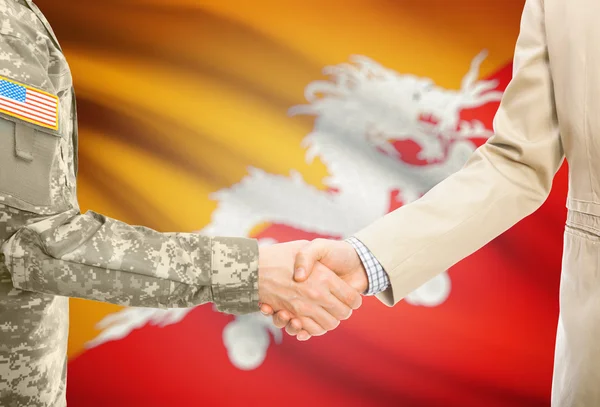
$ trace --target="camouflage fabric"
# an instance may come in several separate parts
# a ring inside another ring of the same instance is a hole
[[[94,212],[80,213],[76,197],[77,122],[70,70],[51,29],[42,14],[30,0],[0,0],[0,76],[59,97],[58,130],[53,130],[25,121],[0,109],[0,335],[0,405],[4,407],[65,406],[66,351],[68,332],[68,297],[76,297],[130,306],[161,307],[189,307],[213,301],[221,312],[241,314],[258,311],[257,262],[258,250],[255,240],[240,238],[211,238],[189,233],[160,233],[144,227],[131,226]],[[19,150],[29,146],[28,155]]]

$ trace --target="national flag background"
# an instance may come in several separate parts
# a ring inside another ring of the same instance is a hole
[[[443,88],[458,89],[473,57],[485,48],[489,54],[481,68],[481,78],[498,78],[501,91],[510,79],[523,0],[402,0],[290,1],[143,0],[37,0],[59,39],[72,69],[79,107],[80,145],[79,199],[83,210],[92,209],[118,219],[164,231],[196,231],[208,224],[217,205],[208,195],[238,183],[252,165],[273,174],[288,175],[293,168],[309,183],[321,189],[328,170],[321,162],[307,163],[301,141],[313,129],[313,117],[288,117],[289,107],[305,103],[304,90],[309,83],[322,79],[324,66],[347,62],[351,55],[361,54],[401,73],[430,78]],[[231,365],[222,338],[223,329],[234,317],[215,313],[210,305],[198,307],[177,323],[165,327],[145,326],[118,340],[87,350],[84,345],[100,333],[95,327],[102,318],[121,309],[117,306],[72,299],[68,376],[69,407],[253,406],[549,406],[558,299],[562,232],[565,216],[566,168],[558,173],[552,194],[540,210],[449,271],[453,286],[448,300],[438,307],[419,307],[403,303],[389,309],[372,297],[334,332],[302,344],[285,335],[281,344],[270,344],[264,363],[255,370],[243,371]],[[498,103],[490,103],[462,114],[479,119],[489,128]],[[290,239],[307,235],[275,227],[271,232]]]

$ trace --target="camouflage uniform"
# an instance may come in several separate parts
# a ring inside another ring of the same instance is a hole
[[[77,145],[77,117],[70,70],[50,26],[37,7],[29,0],[0,0],[0,77],[58,96],[58,125],[56,130],[33,124],[5,113],[0,103],[0,242],[2,249],[0,256],[0,405],[4,407],[65,406],[66,353],[68,332],[68,297],[77,297],[130,306],[157,307],[189,307],[213,301],[221,312],[240,314],[258,310],[257,277],[257,246],[254,240],[238,238],[211,238],[185,233],[159,233],[148,228],[128,225],[93,212],[81,214],[76,199]]]

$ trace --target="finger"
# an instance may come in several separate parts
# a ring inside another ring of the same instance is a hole
[[[297,335],[297,339],[300,341],[308,341],[311,337],[311,336],[307,331],[303,330]]]
[[[296,336],[301,332],[303,331],[301,320],[297,318],[293,318],[287,325],[285,328],[287,333],[292,336]]]
[[[268,316],[273,315],[274,311],[272,307],[267,304],[261,304],[260,306],[260,310],[262,314]]]
[[[314,336],[319,336],[324,335],[327,331],[326,329],[312,319],[310,318],[305,317],[301,317],[300,319],[303,327],[304,329],[309,335]]]
[[[300,250],[296,256],[294,268],[294,277],[295,281],[300,282],[304,281],[309,277],[316,262],[322,259],[327,254],[327,246],[323,244],[324,240],[320,239],[316,239]]]
[[[292,316],[287,311],[283,310],[278,312],[273,316],[273,321],[274,325],[278,328],[282,328],[286,327],[292,318]]]
[[[328,279],[328,287],[331,293],[340,301],[344,304],[353,309],[358,309],[362,304],[362,297],[358,291],[353,288],[344,281],[338,277]]]
[[[328,312],[332,317],[339,321],[345,320],[349,319],[352,314],[353,309],[343,303],[337,298],[331,294],[330,300],[329,298],[328,303],[323,305],[324,310]]]
[[[315,264],[315,271],[318,271],[323,278],[321,281],[327,286],[329,292],[325,291],[326,294],[321,293],[324,297],[318,299],[313,297],[314,300],[319,301],[319,304],[336,319],[341,321],[349,318],[352,312],[353,307],[360,307],[362,300],[360,294],[345,282],[320,263]]]
[[[334,317],[322,307],[315,307],[312,312],[306,315],[310,318],[321,327],[325,329],[326,331],[330,331],[338,327],[341,321]],[[301,320],[304,329],[308,331],[312,335],[316,335],[311,332],[307,328],[304,324],[304,320]]]
[[[335,296],[333,294],[329,294],[325,300],[321,305],[324,310],[332,316],[335,320],[340,321],[348,319],[352,313],[352,309],[341,301]]]

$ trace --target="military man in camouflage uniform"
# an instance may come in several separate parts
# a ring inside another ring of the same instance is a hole
[[[243,238],[211,238],[189,233],[159,233],[147,228],[128,225],[93,212],[80,213],[76,197],[77,151],[77,116],[71,74],[58,42],[45,18],[31,0],[0,0],[0,245],[0,405],[4,407],[65,406],[66,353],[68,330],[68,297],[79,297],[129,306],[163,307],[189,307],[212,301],[221,312],[240,314],[257,311],[259,300],[305,317],[305,325],[322,332],[334,328],[360,304],[360,296],[325,267],[310,287],[292,282],[293,258],[305,242],[297,242],[261,248],[260,256],[256,241]]]

